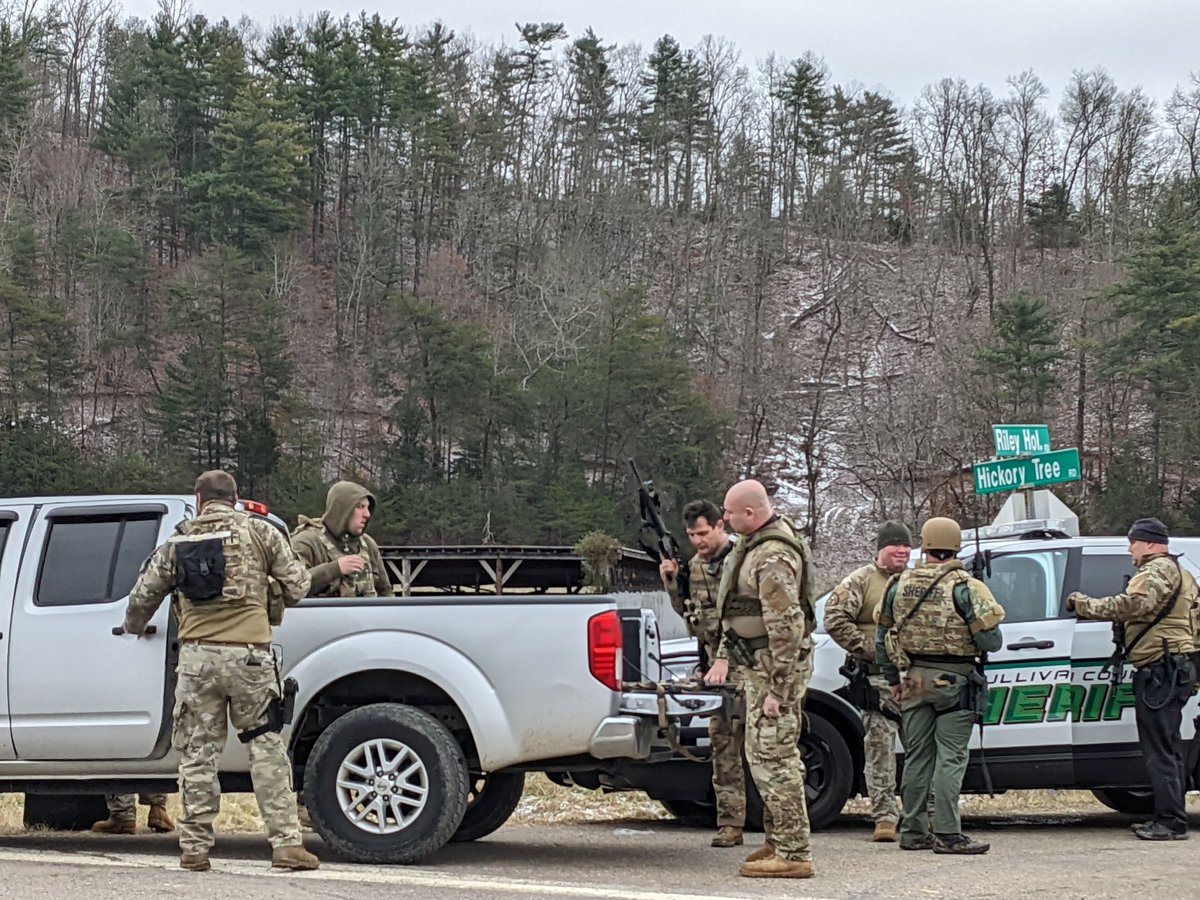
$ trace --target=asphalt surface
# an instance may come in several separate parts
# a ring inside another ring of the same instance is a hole
[[[451,845],[424,865],[405,867],[360,866],[336,860],[314,836],[306,843],[324,859],[320,871],[298,875],[270,873],[265,838],[248,835],[219,836],[211,873],[180,871],[174,837],[154,835],[103,837],[89,834],[41,833],[0,836],[0,897],[117,900],[176,897],[235,898],[429,898],[433,900],[498,900],[516,897],[585,898],[589,900],[681,900],[802,897],[829,900],[870,900],[874,898],[1088,898],[1106,900],[1135,896],[1170,898],[1196,896],[1196,861],[1200,846],[1189,842],[1149,843],[1136,840],[1128,831],[1129,817],[1109,813],[1039,814],[966,818],[964,828],[972,837],[992,841],[992,852],[980,857],[946,857],[869,842],[870,824],[863,818],[849,818],[814,836],[816,877],[804,881],[746,879],[736,873],[742,857],[761,843],[761,835],[747,835],[746,847],[720,851],[707,846],[710,833],[658,821],[610,821],[579,825],[509,826],[474,844]],[[1200,842],[1200,817],[1193,816],[1194,842]]]

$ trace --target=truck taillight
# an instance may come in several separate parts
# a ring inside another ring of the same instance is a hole
[[[613,691],[620,691],[620,672],[622,653],[622,637],[620,620],[615,609],[592,616],[588,622],[588,654],[589,668],[592,676]]]
[[[269,509],[267,504],[257,501],[243,499],[241,502],[245,511],[264,516],[268,515]]]

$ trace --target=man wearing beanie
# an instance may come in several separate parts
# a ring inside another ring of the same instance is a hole
[[[1138,570],[1121,595],[1095,599],[1076,591],[1067,597],[1067,607],[1080,617],[1125,623],[1123,658],[1134,665],[1135,716],[1141,747],[1154,795],[1154,818],[1134,826],[1133,833],[1142,840],[1184,840],[1189,836],[1185,808],[1186,775],[1183,756],[1176,747],[1184,705],[1194,690],[1195,677],[1190,655],[1195,650],[1190,612],[1199,595],[1194,577],[1168,551],[1169,536],[1165,525],[1157,518],[1137,519],[1128,532],[1130,554]]]
[[[877,531],[875,560],[847,575],[832,592],[827,602],[824,621],[827,632],[847,653],[847,666],[867,673],[870,689],[863,709],[865,770],[874,828],[873,840],[877,842],[895,842],[899,816],[896,795],[896,769],[895,744],[899,728],[900,710],[875,658],[875,613],[882,599],[890,578],[906,569],[911,553],[911,534],[903,523],[888,520]]]

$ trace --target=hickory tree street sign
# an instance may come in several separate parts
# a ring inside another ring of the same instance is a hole
[[[1076,447],[1033,456],[996,460],[974,464],[975,493],[982,494],[1026,489],[1079,480],[1081,476],[1080,456]]]
[[[992,426],[995,450],[995,455],[999,457],[1022,456],[1044,453],[1051,451],[1050,433],[1047,425],[1025,425],[1004,424]]]

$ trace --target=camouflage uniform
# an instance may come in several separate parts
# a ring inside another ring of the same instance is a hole
[[[292,534],[292,545],[297,555],[307,568],[312,579],[310,597],[359,597],[394,596],[394,589],[385,569],[377,543],[366,532],[356,535],[349,533],[348,526],[356,505],[365,498],[373,511],[376,503],[375,498],[366,488],[349,481],[338,481],[328,490],[326,510],[321,518],[299,517],[299,524]],[[367,564],[361,572],[342,574],[338,562],[341,557],[353,554],[361,555]]]
[[[745,724],[742,719],[713,715],[708,720],[708,729],[712,750],[712,780],[716,802],[718,827],[725,826],[744,827],[746,811],[745,774],[743,751],[745,740]],[[677,580],[666,581],[666,586],[672,606],[686,623],[690,634],[701,642],[708,660],[716,658],[722,630],[716,602],[719,590],[721,570],[733,547],[731,543],[720,555],[710,560],[704,560],[697,553],[688,561],[690,590],[688,598],[680,596]]]
[[[862,709],[864,732],[865,773],[873,821],[896,824],[900,819],[896,795],[896,761],[895,748],[899,728],[900,710],[892,696],[891,690],[875,659],[875,615],[891,576],[883,569],[873,562],[852,572],[833,591],[827,601],[824,620],[826,631],[850,655],[869,666],[869,679],[879,698],[880,710]],[[881,710],[890,711],[890,717]]]
[[[958,559],[926,562],[893,578],[879,607],[876,640],[877,657],[889,685],[903,685],[901,704],[906,755],[901,791],[904,812],[900,834],[901,846],[927,846],[931,839],[927,803],[931,788],[934,796],[934,829],[938,836],[962,835],[958,799],[969,758],[968,746],[975,713],[963,703],[978,654],[998,649],[1004,612],[984,583],[967,575]]]
[[[717,657],[728,659],[746,694],[745,752],[753,779],[763,799],[765,836],[777,855],[787,860],[811,861],[810,831],[804,785],[805,772],[799,745],[803,701],[813,669],[811,632],[814,626],[809,549],[788,522],[777,517],[737,542],[724,563],[718,597],[718,612],[724,629]],[[768,693],[779,701],[782,713],[776,718],[767,718],[762,707]]]
[[[178,607],[180,648],[172,744],[180,753],[180,785],[184,813],[179,823],[181,851],[206,857],[214,841],[213,822],[219,811],[218,759],[226,744],[228,715],[239,732],[266,725],[268,704],[279,696],[278,678],[270,645],[272,630],[267,617],[267,577],[275,577],[290,604],[300,601],[307,591],[311,580],[282,535],[270,524],[234,510],[230,504],[215,500],[205,503],[198,517],[177,527],[177,533],[148,559],[129,597],[124,626],[127,632],[140,634],[165,597],[174,590]],[[268,730],[252,738],[248,744],[252,782],[273,849],[301,845],[287,748],[281,735]],[[176,548],[181,542],[220,536],[225,560],[224,587],[215,599],[195,603],[176,588]]]
[[[1187,778],[1185,761],[1176,744],[1182,720],[1182,708],[1195,689],[1195,675],[1191,658],[1195,652],[1194,631],[1195,609],[1200,592],[1193,576],[1168,554],[1153,554],[1143,558],[1123,594],[1102,598],[1091,598],[1077,592],[1068,596],[1068,604],[1081,618],[1117,621],[1126,624],[1126,643],[1129,660],[1134,666],[1135,716],[1143,755],[1154,793],[1154,817],[1149,824],[1170,835],[1186,835],[1188,827],[1185,805]],[[1151,626],[1157,616],[1165,612],[1161,620]]]

